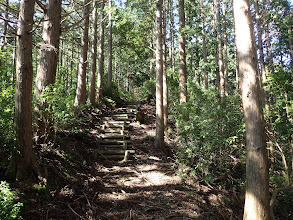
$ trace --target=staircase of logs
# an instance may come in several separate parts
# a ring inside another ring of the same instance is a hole
[[[99,159],[112,160],[122,160],[126,161],[134,155],[135,151],[132,147],[132,142],[129,135],[129,128],[131,121],[135,116],[136,109],[134,105],[126,105],[126,106],[119,108],[114,112],[110,115],[102,118],[102,122],[101,128],[102,134],[98,136],[98,147],[95,153],[95,157]]]

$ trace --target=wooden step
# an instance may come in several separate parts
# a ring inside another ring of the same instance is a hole
[[[126,139],[130,139],[130,136],[126,135],[116,134],[118,135],[109,134],[111,135],[99,135],[99,138],[106,139],[122,139],[122,140]]]
[[[107,140],[109,141],[104,140],[103,141],[99,141],[99,145],[132,145],[132,141],[130,140],[120,140],[116,141],[114,140]]]
[[[107,155],[116,155],[123,154],[123,155],[128,152],[130,154],[135,154],[135,150],[114,150],[110,149],[112,150],[99,150],[95,151],[96,154]]]

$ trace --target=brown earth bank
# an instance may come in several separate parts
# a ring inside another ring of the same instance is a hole
[[[211,185],[199,179],[181,178],[179,174],[182,169],[175,161],[173,153],[175,135],[171,133],[165,139],[170,152],[168,157],[154,148],[155,122],[155,106],[144,104],[139,107],[145,116],[143,124],[136,121],[135,116],[130,120],[129,133],[135,153],[128,161],[97,159],[94,152],[99,147],[97,135],[101,133],[102,118],[115,113],[118,109],[109,107],[95,108],[82,112],[80,116],[87,120],[75,128],[75,132],[62,131],[57,133],[57,139],[55,145],[36,145],[35,150],[38,154],[39,162],[44,172],[44,177],[39,179],[39,184],[34,185],[23,183],[14,184],[13,187],[19,190],[20,198],[25,203],[21,214],[24,219],[107,219],[113,220],[118,219],[171,219],[242,219],[242,213],[243,203],[235,193],[215,185]]]

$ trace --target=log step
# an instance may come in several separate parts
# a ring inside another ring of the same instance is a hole
[[[107,144],[112,145],[124,145],[122,144],[128,145],[132,145],[132,141],[128,140],[119,140],[121,141],[117,140],[119,141],[111,140],[107,141],[103,140],[105,141],[99,141],[99,144],[102,145],[109,145]]]
[[[128,152],[130,154],[135,154],[135,150],[100,150],[102,151],[98,150],[94,153],[104,155],[118,155],[122,154],[123,155]]]
[[[116,135],[110,134],[112,135],[100,135],[99,138],[106,139],[130,139],[130,136],[126,135]]]

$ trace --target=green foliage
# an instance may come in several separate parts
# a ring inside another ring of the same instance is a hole
[[[148,80],[150,81],[146,81],[143,85],[143,86],[140,87],[140,91],[141,97],[142,99],[146,100],[149,94],[155,96],[156,89],[156,85],[154,80]]]
[[[112,82],[112,86],[111,88],[107,87],[106,82],[106,80],[104,80],[103,87],[103,96],[107,99],[109,100],[112,99],[112,101],[116,102],[122,100],[126,101],[129,100],[133,100],[134,98],[133,94],[129,92],[118,86],[118,84],[114,82]]]
[[[189,91],[190,95],[189,100],[185,105],[179,105],[175,104],[173,108],[173,115],[175,115],[178,131],[180,135],[180,140],[177,154],[180,161],[187,165],[192,167],[196,175],[200,176],[206,181],[212,183],[217,176],[228,175],[232,173],[233,169],[238,169],[237,165],[237,161],[244,158],[244,151],[243,147],[244,139],[244,127],[243,116],[240,107],[240,99],[238,95],[220,98],[216,91],[208,91],[205,93],[193,85],[189,85]],[[244,178],[241,174],[239,178]],[[241,167],[239,172],[242,172]]]
[[[275,68],[275,72],[269,75],[267,83],[267,89],[270,89],[271,96],[276,98],[270,101],[270,112],[266,112],[265,116],[266,120],[270,123],[270,140],[275,151],[274,158],[275,156],[273,165],[274,169],[272,174],[271,183],[277,186],[283,186],[285,182],[292,182],[293,177],[291,172],[285,170],[285,165],[282,156],[283,154],[289,166],[293,158],[292,152],[293,126],[293,117],[292,119],[293,109],[292,105],[293,103],[293,83],[292,85],[293,78],[292,73],[292,69],[285,70],[281,67]],[[276,175],[280,175],[277,179]]]
[[[57,129],[66,129],[70,130],[74,128],[76,124],[82,121],[82,118],[79,118],[76,112],[83,109],[84,105],[78,108],[74,107],[75,95],[75,89],[68,89],[65,84],[57,81],[54,85],[47,86],[43,92],[41,97],[41,101],[46,102],[46,108],[42,107],[41,111],[45,114],[54,119],[54,124]]]
[[[15,138],[13,121],[14,117],[14,86],[11,79],[12,77],[11,70],[8,66],[4,65],[7,61],[2,52],[0,50],[0,63],[3,65],[0,65],[0,113],[1,111],[0,118],[0,168],[5,170],[9,162],[8,160],[8,156],[10,153],[12,148],[14,147],[16,138]],[[6,53],[7,56],[7,50]]]
[[[19,216],[20,209],[23,205],[22,203],[18,202],[16,202],[16,198],[14,193],[11,190],[8,183],[4,181],[1,181],[0,186],[0,219],[6,220],[15,219],[22,219],[20,215]]]

